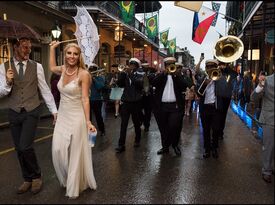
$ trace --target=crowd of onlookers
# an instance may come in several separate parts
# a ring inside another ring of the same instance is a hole
[[[245,111],[251,115],[254,119],[258,120],[259,118],[261,107],[261,98],[258,102],[252,100],[251,95],[253,91],[256,87],[258,83],[258,78],[255,74],[251,74],[250,71],[245,71],[243,76],[239,75],[237,77],[234,81],[233,85],[233,90],[232,97],[236,104],[240,106]],[[259,76],[260,75],[266,75],[265,72],[260,72]]]

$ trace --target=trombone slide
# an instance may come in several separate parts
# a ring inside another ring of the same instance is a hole
[[[205,82],[207,78],[207,75],[204,79],[197,92],[201,95],[203,96],[205,93],[206,89],[208,85],[209,84]]]
[[[92,74],[94,74],[100,72],[105,71],[105,69],[100,69],[95,71],[89,72]]]

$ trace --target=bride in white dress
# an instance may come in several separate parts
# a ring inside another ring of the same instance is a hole
[[[59,66],[56,65],[55,54],[55,48],[61,43],[53,41],[50,48],[50,61],[49,63],[51,71],[62,76],[57,84],[61,97],[57,119],[54,130],[52,144],[52,158],[55,171],[61,186],[66,187],[66,196],[73,198],[77,198],[82,191],[90,187],[92,189],[96,190],[96,182],[94,176],[93,170],[91,149],[88,144],[88,140],[87,136],[89,130],[96,131],[96,128],[91,123],[90,119],[89,90],[91,82],[91,78],[89,72],[85,70],[80,48],[77,44],[71,43],[66,46],[64,50],[64,59],[65,65]]]

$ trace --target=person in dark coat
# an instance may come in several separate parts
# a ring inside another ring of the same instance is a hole
[[[168,57],[164,59],[165,70],[157,74],[152,80],[152,84],[155,88],[155,109],[159,111],[159,116],[157,116],[159,123],[158,123],[161,136],[162,149],[158,150],[157,154],[162,154],[169,153],[169,148],[171,144],[177,156],[181,156],[181,151],[179,145],[180,135],[182,128],[182,123],[184,112],[184,101],[182,93],[187,87],[191,87],[190,81],[187,81],[181,74],[180,70],[173,71],[172,68],[169,72],[169,67],[172,66],[176,67],[175,65],[176,59],[173,57]]]
[[[116,150],[117,154],[125,151],[125,145],[127,129],[130,116],[131,115],[135,130],[135,140],[134,147],[140,147],[141,131],[140,116],[141,104],[143,88],[143,83],[144,73],[141,67],[141,63],[139,59],[135,58],[131,58],[129,61],[129,68],[119,73],[117,82],[115,83],[120,87],[124,87],[123,93],[121,97],[121,121],[120,136]]]

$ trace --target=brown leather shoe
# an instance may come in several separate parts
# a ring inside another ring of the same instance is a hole
[[[22,194],[28,191],[31,187],[32,183],[30,182],[25,182],[27,181],[23,182],[23,184],[18,188],[17,193],[18,194]]]
[[[265,182],[270,183],[271,183],[271,175],[263,174],[262,173],[262,177]]]
[[[40,192],[42,188],[42,179],[40,178],[36,178],[38,179],[33,179],[32,182],[31,192],[34,194],[36,194]]]

